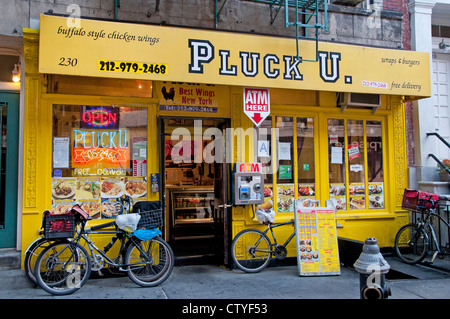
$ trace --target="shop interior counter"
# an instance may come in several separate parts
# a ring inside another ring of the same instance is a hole
[[[171,219],[170,223],[171,229],[170,233],[172,239],[176,240],[183,239],[187,239],[210,238],[214,237],[213,225],[214,223],[213,209],[214,197],[214,191],[213,187],[181,187],[170,187],[170,199]]]

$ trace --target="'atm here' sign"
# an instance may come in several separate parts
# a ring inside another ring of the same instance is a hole
[[[256,126],[259,126],[262,122],[270,113],[270,96],[269,89],[261,88],[244,88],[243,99],[243,103],[244,113],[253,121]]]

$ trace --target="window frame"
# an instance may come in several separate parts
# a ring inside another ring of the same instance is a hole
[[[314,131],[313,134],[314,138],[314,142],[315,180],[314,184],[317,185],[319,180],[320,170],[318,163],[320,163],[319,136],[319,113],[303,112],[300,115],[297,113],[272,112],[270,116],[272,122],[271,124],[272,130],[276,129],[276,117],[288,117],[292,118],[293,128],[293,145],[290,147],[293,149],[293,153],[291,154],[293,171],[293,176],[292,176],[294,187],[294,200],[298,200],[298,158],[297,149],[298,145],[297,140],[297,118],[313,118]],[[276,190],[278,183],[278,160],[278,140],[276,134],[271,134],[271,151],[272,181],[271,187],[273,194],[272,198],[275,212],[276,212],[277,216],[287,217],[292,217],[293,212],[277,212],[276,205],[278,198]],[[257,159],[257,148],[255,147],[254,159]],[[317,196],[317,186],[315,186],[316,190],[315,196],[315,200],[320,200]],[[255,133],[255,146],[258,140]],[[276,162],[276,166],[272,164]],[[256,126],[255,129],[259,129]]]
[[[299,183],[298,178],[297,129],[297,118],[313,118],[314,124],[314,136],[315,182],[315,200],[319,201],[321,205],[325,205],[330,198],[329,190],[328,153],[328,119],[339,119],[344,121],[345,129],[345,141],[349,141],[347,132],[348,120],[359,120],[363,121],[363,125],[364,143],[367,144],[367,121],[377,121],[381,123],[382,154],[383,172],[383,186],[384,206],[381,208],[370,208],[369,201],[368,161],[367,146],[364,144],[364,170],[365,208],[361,209],[349,209],[348,145],[345,142],[344,152],[346,179],[345,185],[346,189],[346,210],[336,210],[337,216],[354,215],[363,215],[374,216],[378,213],[385,213],[389,211],[392,205],[390,199],[391,188],[396,186],[389,179],[389,165],[392,165],[392,161],[388,156],[389,148],[391,141],[387,139],[389,129],[392,124],[388,114],[372,115],[368,116],[359,112],[343,114],[319,110],[316,112],[285,112],[282,110],[276,110],[271,112],[272,125],[272,129],[276,129],[276,117],[291,117],[293,122],[293,134],[294,138],[293,153],[293,175],[295,192],[294,199],[299,200],[298,187]],[[272,168],[273,180],[272,184],[274,209],[277,215],[282,218],[290,218],[292,213],[277,212],[275,203],[277,202],[276,188],[278,183],[277,174],[274,167]],[[278,152],[277,137],[272,133],[271,140],[271,163],[278,165],[277,152]],[[257,145],[257,138],[255,135],[255,145]],[[255,160],[257,151],[255,147]]]

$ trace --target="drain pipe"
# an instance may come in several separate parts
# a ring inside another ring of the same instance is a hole
[[[118,9],[120,6],[120,0],[114,0],[114,19],[117,20],[118,18]]]

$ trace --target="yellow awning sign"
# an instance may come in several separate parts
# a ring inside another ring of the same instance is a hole
[[[319,42],[319,62],[308,62],[296,59],[295,39],[276,37],[149,25],[100,21],[80,19],[79,27],[68,27],[67,18],[42,15],[40,25],[40,50],[39,69],[41,73],[136,79],[275,88],[400,95],[420,97],[427,97],[431,96],[430,73],[430,58],[428,53]],[[306,59],[315,53],[315,41],[300,41],[300,57],[303,53]]]

